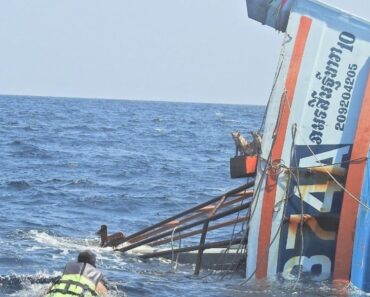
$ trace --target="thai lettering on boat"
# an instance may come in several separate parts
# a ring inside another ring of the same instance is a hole
[[[307,103],[309,107],[313,108],[313,117],[311,126],[312,130],[310,134],[309,138],[314,144],[322,144],[323,131],[325,130],[327,114],[334,92],[340,88],[342,84],[339,80],[336,80],[342,59],[342,56],[345,51],[353,52],[353,44],[356,39],[354,35],[348,32],[341,32],[338,37],[337,45],[330,48],[327,58],[326,65],[324,71],[318,71],[314,77],[319,81],[319,85],[318,89],[312,91],[310,100]]]

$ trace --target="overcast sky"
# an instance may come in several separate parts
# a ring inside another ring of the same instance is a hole
[[[251,104],[266,104],[277,64],[283,35],[270,28],[248,19],[245,0],[0,0],[0,93],[51,96],[180,101]],[[325,0],[328,2],[370,20],[370,0]]]

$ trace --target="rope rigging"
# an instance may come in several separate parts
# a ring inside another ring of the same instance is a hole
[[[357,197],[343,186],[338,180],[327,168],[328,164],[323,164],[321,161],[309,145],[308,145],[299,129],[297,129],[297,132],[300,137],[300,139],[308,149],[313,157],[315,158],[317,163],[321,165],[319,166],[322,167],[335,183],[345,192],[354,200],[361,206],[367,210],[368,212],[370,209],[370,207],[364,203]],[[353,162],[366,161],[369,159],[367,157],[364,157],[353,160],[348,160],[349,163]],[[294,118],[294,113],[293,115],[292,110],[288,100],[283,100],[288,103],[289,110],[293,120],[293,122],[296,122]],[[286,97],[286,92],[284,92],[284,93]]]

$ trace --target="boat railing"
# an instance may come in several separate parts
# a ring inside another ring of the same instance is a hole
[[[227,249],[234,245],[246,246],[246,237],[245,223],[249,218],[249,209],[252,201],[254,180],[241,186],[184,211],[153,225],[143,229],[120,240],[115,248],[116,251],[127,252],[144,246],[152,248],[149,252],[142,253],[138,252],[139,256],[146,259],[156,257],[176,257],[182,253],[198,251],[194,273],[198,275],[202,264],[203,252],[208,249],[220,248]],[[218,229],[230,227],[230,233],[222,232],[224,238],[220,238],[220,233],[216,234]],[[173,248],[176,242],[178,248]],[[215,234],[212,236],[208,235],[211,232]],[[206,238],[213,241],[206,242]],[[200,239],[196,239],[200,234]]]

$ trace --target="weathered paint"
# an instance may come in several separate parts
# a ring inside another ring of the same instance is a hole
[[[287,26],[289,14],[294,0],[247,0],[248,16],[262,23],[270,26],[281,31],[285,31]]]
[[[285,92],[280,111],[280,118],[277,129],[280,137],[276,138],[274,145],[272,148],[272,159],[275,160],[281,158],[282,151],[284,144],[290,112],[289,107],[292,103],[296,87],[297,80],[306,43],[312,20],[306,17],[302,17],[300,22],[291,60],[285,87],[286,92]],[[263,200],[263,211],[261,215],[261,220],[259,234],[259,243],[258,247],[257,258],[261,259],[259,264],[257,267],[256,275],[258,278],[265,277],[267,273],[267,262],[270,242],[272,215],[275,202],[276,186],[277,180],[274,175],[268,175],[266,183],[266,188]]]
[[[358,214],[355,239],[353,253],[352,261],[351,278],[352,283],[363,291],[370,292],[370,212],[366,209],[360,206]],[[362,190],[361,201],[366,205],[370,206],[370,162],[368,159],[367,164],[365,171],[365,175]],[[367,156],[370,157],[370,150]]]
[[[334,279],[343,279],[348,280],[350,275],[355,225],[359,204],[353,197],[354,196],[358,198],[361,196],[361,191],[363,180],[364,170],[367,163],[363,159],[367,154],[369,146],[370,130],[370,72],[369,74],[367,84],[356,131],[351,157],[352,160],[360,160],[349,164],[348,175],[345,186],[347,190],[344,194],[344,198],[341,212],[340,221],[335,259],[334,274]]]
[[[279,29],[286,20],[286,36],[283,44],[280,71],[275,84],[267,113],[262,146],[262,158],[266,160],[271,156],[271,161],[278,161],[291,170],[269,171],[267,175],[262,172],[267,161],[260,161],[255,184],[261,183],[261,191],[257,193],[252,207],[253,211],[249,228],[247,268],[247,278],[256,273],[257,278],[274,277],[278,274],[290,279],[300,266],[314,280],[324,280],[333,276],[348,279],[352,247],[351,238],[354,232],[356,214],[348,215],[357,212],[358,204],[344,194],[342,187],[347,185],[359,196],[363,170],[349,160],[365,157],[364,148],[369,142],[370,133],[365,133],[368,128],[362,118],[369,118],[370,107],[366,104],[368,91],[365,92],[370,66],[370,23],[312,0],[284,1],[280,7],[291,7],[291,11],[285,11],[283,15],[275,14],[276,20],[267,19],[275,16],[266,12],[270,7],[262,9],[261,2],[276,3],[280,1],[263,1],[247,0],[249,10],[254,5],[258,6],[249,16]],[[337,243],[337,236],[346,241],[345,249]],[[357,174],[355,180],[350,180],[355,170]],[[302,218],[303,226],[297,223],[297,218]],[[362,145],[357,145],[357,139],[361,139]],[[328,173],[335,176],[335,182]]]

